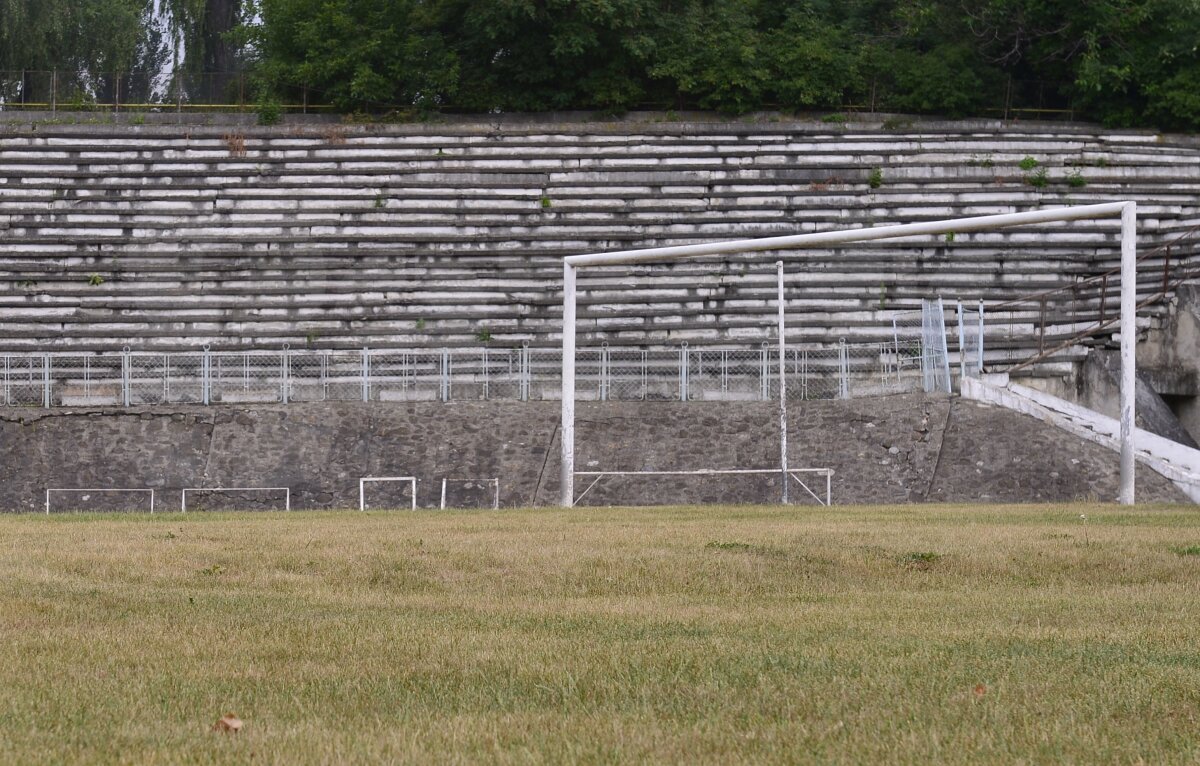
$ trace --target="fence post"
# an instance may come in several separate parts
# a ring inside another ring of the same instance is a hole
[[[361,383],[362,401],[367,403],[370,399],[370,358],[368,350],[365,346],[361,352]]]
[[[760,353],[760,400],[764,401],[768,401],[770,397],[769,389],[770,385],[770,369],[769,344],[765,341],[761,344]]]
[[[963,305],[960,299],[956,303],[960,365],[960,380],[967,376],[967,347],[965,341],[963,314]]]
[[[201,384],[202,388],[202,403],[208,406],[211,402],[211,365],[210,346],[204,345],[202,353],[201,374],[202,378]]]
[[[448,349],[442,349],[441,354],[441,367],[440,376],[441,402],[448,402],[450,398],[450,382],[451,366],[450,353]]]
[[[681,345],[680,354],[680,401],[687,402],[689,398],[689,354],[686,341]]]
[[[977,374],[982,375],[984,364],[984,304],[981,298],[978,303],[978,351]]]
[[[49,354],[43,354],[43,403],[45,408],[48,409],[51,407],[51,358]]]
[[[122,395],[123,405],[128,408],[131,404],[131,359],[129,346],[124,346],[122,354]]]
[[[840,374],[839,393],[839,398],[845,399],[849,399],[849,373],[848,354],[846,342],[843,337],[839,342],[839,370]]]
[[[528,401],[529,397],[530,382],[529,377],[530,370],[529,363],[529,351],[527,343],[523,343],[519,351],[518,364],[518,375],[519,397],[520,401]]]
[[[599,358],[598,392],[598,401],[607,401],[609,394],[610,383],[609,372],[609,350],[607,342],[603,342],[601,346]]]
[[[281,403],[288,404],[289,400],[290,355],[290,344],[284,343],[281,358]]]

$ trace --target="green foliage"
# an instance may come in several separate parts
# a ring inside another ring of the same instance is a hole
[[[476,334],[476,341],[483,343],[488,343],[493,339],[490,330],[486,328],[481,328]]]
[[[734,114],[763,109],[832,110],[869,103],[874,110],[950,116],[996,115],[1002,105],[1057,108],[1112,125],[1149,125],[1178,130],[1200,129],[1200,4],[1194,0],[882,0],[767,2],[763,0],[362,0],[0,0],[0,71],[59,70],[56,93],[61,103],[107,102],[115,90],[115,73],[170,68],[174,51],[187,52],[176,66],[185,74],[249,71],[248,84],[274,94],[258,112],[264,125],[277,121],[276,105],[307,97],[334,104],[340,111],[415,120],[448,108],[478,112],[588,109],[611,115],[635,108],[706,108]],[[189,93],[219,101],[241,93],[242,83],[227,76],[185,77]],[[50,78],[26,77],[20,93],[30,101],[48,97]],[[125,75],[121,86],[126,98],[149,94],[150,80]]]
[[[1030,171],[1039,166],[1039,163],[1033,156],[1025,156],[1017,165],[1024,171]]]
[[[1080,169],[1076,169],[1066,175],[1066,183],[1072,188],[1081,188],[1087,185]]]
[[[1180,546],[1172,549],[1178,556],[1195,556],[1200,557],[1200,545],[1190,545],[1188,546]]]
[[[262,126],[271,126],[279,124],[283,118],[283,107],[277,98],[272,95],[265,94],[260,96],[257,108],[257,123]]]
[[[540,198],[540,205],[542,209],[550,209],[552,205],[552,202],[549,196],[543,194]]]
[[[89,286],[98,286],[102,285],[105,281],[101,275],[93,273],[89,277],[87,282]]]
[[[1026,183],[1036,188],[1041,189],[1046,187],[1048,183],[1048,175],[1046,167],[1039,167],[1035,172],[1025,175],[1024,179]]]
[[[880,188],[883,182],[883,174],[881,168],[873,168],[869,173],[867,178],[868,186],[872,189],[876,189]]]

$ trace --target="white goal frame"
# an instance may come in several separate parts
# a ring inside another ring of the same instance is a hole
[[[285,493],[285,511],[290,511],[290,487],[188,487],[182,489],[181,496],[181,512],[187,512],[187,494],[189,491],[196,492],[249,492],[268,491],[279,492],[281,491]]]
[[[50,508],[51,504],[51,493],[57,492],[70,493],[86,492],[103,493],[150,493],[150,508],[149,512],[153,514],[155,511],[155,490],[150,488],[47,488],[45,492],[45,512],[48,516],[51,512]]]
[[[576,471],[575,476],[590,476],[595,478],[579,496],[573,499],[572,507],[576,504],[606,476],[687,476],[738,475],[779,475],[780,469],[718,469],[623,471]],[[815,499],[819,505],[829,507],[832,503],[832,478],[835,472],[832,468],[789,468],[786,472],[807,494]],[[825,496],[824,500],[805,483],[797,474],[812,474],[823,475],[825,479]]]
[[[1016,213],[947,219],[929,222],[848,229],[783,236],[566,256],[563,260],[563,297],[560,492],[560,506],[571,507],[574,499],[575,461],[575,361],[577,301],[576,279],[578,270],[591,267],[677,261],[702,256],[792,250],[909,237],[968,233],[1035,224],[1119,217],[1121,250],[1120,343],[1121,374],[1120,383],[1120,504],[1129,505],[1135,501],[1133,435],[1136,362],[1136,202],[1127,200],[1092,205],[1068,206]],[[786,487],[786,449],[782,450],[780,470]],[[782,333],[778,344],[784,349]],[[783,378],[781,355],[780,383]]]
[[[491,484],[494,488],[492,509],[495,510],[499,509],[499,481],[498,477],[477,479],[444,477],[442,480],[440,502],[439,508],[443,510],[446,509],[446,494],[448,482],[465,483],[476,483],[484,485]]]
[[[359,481],[359,501],[360,499],[359,511],[366,511],[365,500],[365,484],[369,482],[409,482],[411,487],[411,510],[417,510],[417,501],[416,497],[417,489],[417,478],[413,476],[399,476],[395,477],[362,477]]]

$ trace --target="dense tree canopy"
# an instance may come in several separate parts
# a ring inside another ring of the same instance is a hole
[[[959,116],[995,113],[1006,105],[1074,109],[1076,114],[1112,124],[1194,129],[1200,126],[1200,0],[661,0],[0,0],[0,69],[151,69],[168,64],[187,73],[248,67],[267,94],[289,99],[302,89],[347,111],[403,108],[517,111],[702,107],[734,113],[763,108],[838,110],[848,106]]]

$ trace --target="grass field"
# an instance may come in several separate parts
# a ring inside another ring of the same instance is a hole
[[[0,762],[258,763],[419,762],[956,762],[1193,763],[1200,756],[1200,515],[1186,510],[1068,506],[1027,508],[906,507],[789,511],[769,507],[551,511],[20,517],[0,518]],[[229,711],[246,721],[238,736],[210,732],[212,722]]]

